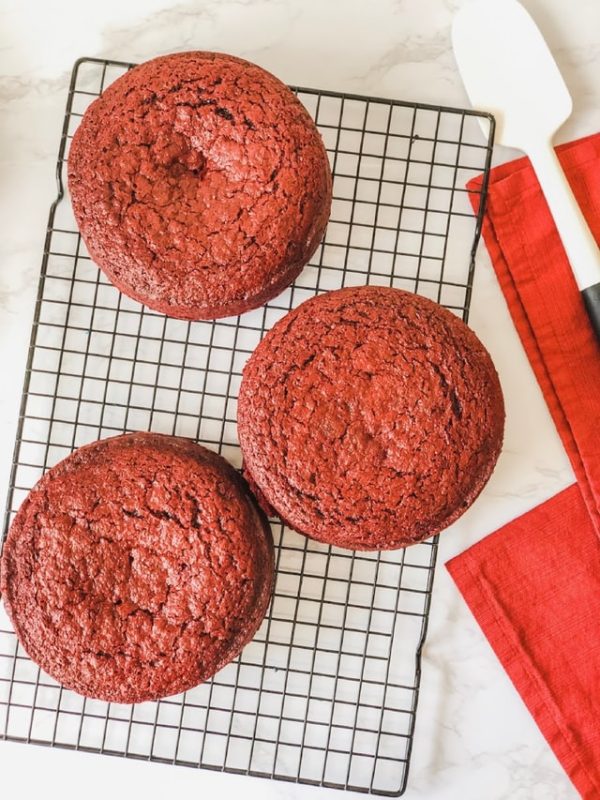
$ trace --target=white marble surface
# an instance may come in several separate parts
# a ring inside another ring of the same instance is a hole
[[[3,0],[0,9],[0,215],[3,233],[0,243],[0,344],[4,373],[0,402],[0,488],[7,482],[48,205],[55,195],[54,167],[70,69],[75,58],[84,55],[140,60],[168,51],[197,48],[229,51],[258,62],[292,84],[463,106],[466,100],[451,54],[449,31],[452,13],[462,0],[262,0],[104,0],[92,3],[69,0]],[[437,574],[429,634],[424,656],[423,682],[407,800],[565,800],[577,796],[441,566]],[[495,357],[506,395],[508,416],[505,448],[494,476],[478,502],[441,540],[441,563],[502,524],[560,490],[572,480],[570,468],[508,316],[485,251],[480,249],[470,322]],[[16,787],[21,796],[70,797],[123,797],[131,791],[146,798],[242,792],[249,797],[285,798],[339,796],[325,790],[0,743],[0,772],[3,790]],[[597,0],[525,0],[551,45],[575,98],[575,112],[558,137],[564,140],[600,130],[600,5]],[[507,151],[496,154],[498,162],[510,156]]]

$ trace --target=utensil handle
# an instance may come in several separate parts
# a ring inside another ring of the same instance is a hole
[[[598,340],[600,343],[600,282],[583,290],[582,295],[587,312]]]
[[[546,199],[568,258],[579,289],[583,291],[600,283],[600,251],[568,183],[552,145],[549,141],[546,145],[531,147],[528,153]]]

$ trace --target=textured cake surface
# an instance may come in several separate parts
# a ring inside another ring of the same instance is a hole
[[[125,703],[150,700],[184,691],[208,678],[237,655],[254,634],[266,611],[273,583],[273,545],[269,526],[234,469],[221,457],[186,439],[139,432],[101,441],[81,448],[48,472],[28,495],[11,526],[2,555],[0,584],[3,600],[18,636],[29,656],[58,682],[89,697]]]
[[[431,300],[396,289],[367,286],[334,291],[308,300],[277,323],[260,344],[245,366],[238,404],[238,426],[246,476],[267,510],[271,506],[291,527],[318,540],[354,549],[391,549],[428,538],[453,522],[474,500],[490,477],[501,448],[504,424],[504,404],[497,373],[488,354],[473,332],[458,318]]]
[[[290,284],[316,249],[327,223],[331,202],[331,177],[326,151],[312,118],[290,89],[268,72],[242,59],[217,53],[191,52],[160,57],[135,67],[112,84],[87,110],[71,144],[68,161],[68,179],[74,212],[89,253],[113,283],[125,293],[156,310],[179,318],[204,319],[236,314],[263,304]]]

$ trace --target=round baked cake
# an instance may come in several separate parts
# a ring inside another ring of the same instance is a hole
[[[68,158],[68,181],[75,216],[90,256],[122,292],[156,310],[178,318],[206,319],[238,314],[267,302],[291,283],[314,252],[324,232],[331,206],[331,177],[326,150],[312,118],[291,90],[270,73],[244,60],[220,53],[188,52],[160,57],[135,67],[117,80],[88,108],[72,140]]]
[[[426,539],[449,525],[469,507],[487,482],[501,450],[504,422],[504,403],[497,373],[488,354],[473,332],[457,317],[431,300],[398,289],[366,286],[330,292],[308,300],[278,322],[259,345],[245,366],[238,402],[238,428],[246,475],[266,510],[273,509],[288,525],[314,539],[343,547],[368,550],[393,549]]]
[[[256,506],[241,478],[223,458],[186,439],[138,432],[105,440],[81,448],[45,474],[27,497],[10,528],[1,560],[0,590],[17,635],[30,657],[59,683],[89,697],[124,703],[140,702],[179,693],[207,679],[237,655],[258,629],[270,600],[274,573],[272,537],[267,521]]]

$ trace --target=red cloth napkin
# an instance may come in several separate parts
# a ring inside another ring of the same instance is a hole
[[[544,735],[583,798],[600,799],[600,349],[594,337],[564,251],[538,182],[526,158],[492,170],[483,234],[510,312],[576,474],[577,483],[448,562],[448,569],[482,629]],[[600,243],[600,134],[556,148],[565,172],[595,236]],[[468,185],[472,192],[480,190],[481,177]],[[477,209],[479,194],[470,195]]]

